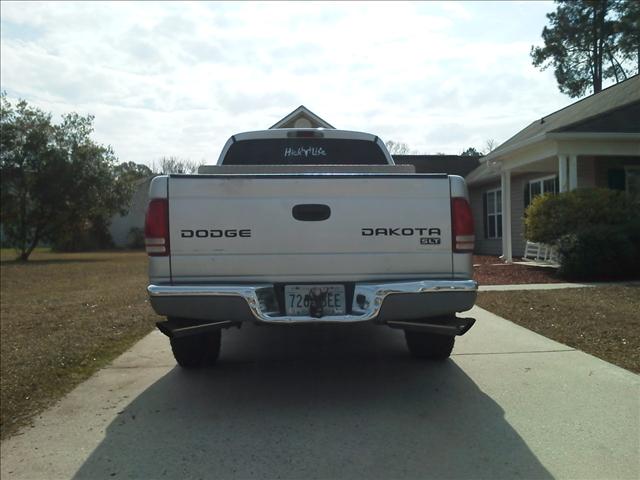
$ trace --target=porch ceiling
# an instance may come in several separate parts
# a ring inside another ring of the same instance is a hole
[[[571,156],[577,158],[581,156],[640,156],[640,134],[610,134],[606,135],[590,134],[582,138],[582,134],[557,134],[547,135],[545,139],[497,159],[484,160],[484,163],[500,165],[501,170],[508,170],[516,172],[525,172],[532,171],[533,166],[543,166],[550,162],[557,162],[559,156]],[[537,165],[542,161],[542,165]]]

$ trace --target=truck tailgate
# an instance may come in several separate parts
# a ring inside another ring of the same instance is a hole
[[[171,277],[173,282],[343,282],[387,279],[434,278],[450,278],[452,274],[451,209],[449,178],[445,175],[325,174],[267,175],[224,175],[170,176],[168,181]],[[300,219],[294,218],[294,207]]]

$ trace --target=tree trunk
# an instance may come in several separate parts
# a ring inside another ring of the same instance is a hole
[[[39,242],[40,236],[40,231],[38,228],[35,233],[32,241],[28,247],[22,247],[20,255],[17,260],[23,262],[27,262],[29,257],[33,251],[37,246]]]
[[[593,94],[597,93],[601,91],[601,63],[599,62],[598,41],[598,9],[597,5],[593,5],[592,45],[593,74],[592,78],[593,86]]]
[[[27,227],[26,223],[27,211],[27,192],[25,176],[24,169],[21,172],[21,179],[20,212],[20,231],[19,246],[22,253],[20,259],[25,262],[28,259],[23,257],[27,247]]]
[[[606,50],[609,57],[616,81],[618,84],[621,80],[625,80],[628,78],[627,74],[622,65],[616,58],[608,46]]]

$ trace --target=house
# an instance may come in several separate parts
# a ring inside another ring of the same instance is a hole
[[[110,231],[114,244],[119,247],[131,247],[134,233],[144,228],[144,218],[147,201],[147,193],[151,177],[138,182],[127,216],[115,215],[112,219]],[[479,165],[479,157],[451,155],[393,155],[394,161],[398,164],[409,164],[414,166],[417,173],[446,173],[465,176]],[[332,125],[311,111],[302,104],[269,128],[318,128],[335,129]]]
[[[464,177],[479,166],[480,157],[476,156],[446,155],[392,155],[395,163],[399,165],[404,165],[409,164],[414,166],[416,173],[446,173],[452,175],[458,175]]]
[[[480,157],[472,156],[446,155],[392,155],[395,163],[401,165],[414,165],[416,173],[445,173],[456,175],[465,176],[478,166]],[[332,125],[308,109],[303,105],[301,105],[269,128],[326,128],[335,129]]]
[[[146,209],[148,201],[148,191],[152,177],[148,177],[136,181],[134,192],[131,199],[127,214],[123,215],[116,214],[112,218],[109,228],[109,232],[112,238],[114,245],[118,247],[141,247],[144,243],[141,237],[136,241],[136,235],[140,236],[143,232],[145,220]]]
[[[317,115],[308,109],[303,104],[274,124],[268,129],[287,128],[319,128],[336,129],[333,126]]]
[[[414,164],[417,173],[446,173],[466,177],[476,228],[476,253],[501,256],[507,261],[524,253],[526,240],[524,234],[524,210],[534,196],[543,193],[564,191],[582,187],[607,187],[640,193],[640,76],[637,75],[535,121],[483,158],[452,155],[393,155],[396,164]],[[131,228],[143,228],[149,178],[136,191],[129,214],[124,217],[114,217],[110,231],[117,246],[127,246]],[[269,128],[336,128],[302,105],[301,105]]]
[[[523,255],[526,242],[524,231],[524,210],[534,196],[542,193],[566,191],[586,187],[602,187],[640,193],[640,76],[636,75],[596,94],[584,98],[558,111],[534,121],[482,159],[480,166],[466,176],[476,228],[476,251],[481,254],[500,255],[509,263],[513,257]]]

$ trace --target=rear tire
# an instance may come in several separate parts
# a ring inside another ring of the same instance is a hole
[[[450,356],[455,342],[455,336],[441,335],[415,331],[405,330],[405,337],[408,349],[414,357],[437,360],[445,360]]]
[[[219,357],[221,342],[221,331],[219,330],[214,332],[170,339],[171,346],[174,357],[179,365],[183,368],[188,369],[194,369],[206,365],[211,365],[215,363]]]

